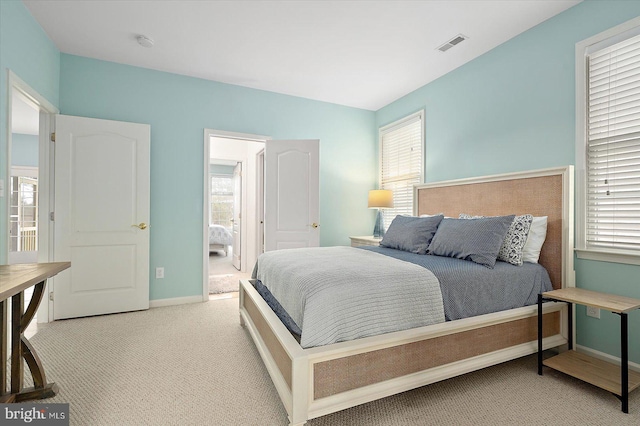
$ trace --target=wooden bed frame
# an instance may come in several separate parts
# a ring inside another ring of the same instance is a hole
[[[537,305],[530,306],[319,347],[303,349],[253,287],[252,280],[240,280],[240,321],[249,331],[286,409],[291,426],[303,425],[307,420],[537,352]],[[443,213],[456,218],[460,212],[475,215],[530,214],[549,217],[547,235],[539,261],[549,272],[554,288],[574,287],[573,252],[573,166],[417,185],[414,191],[414,215]],[[543,347],[547,349],[567,344],[567,324],[564,304],[546,303],[543,307],[544,316]]]

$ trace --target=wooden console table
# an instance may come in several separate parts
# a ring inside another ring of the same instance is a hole
[[[616,395],[621,399],[623,412],[628,414],[628,393],[640,386],[640,373],[628,369],[628,313],[640,307],[640,300],[632,298],[603,293],[577,288],[565,288],[541,293],[538,298],[538,374],[542,376],[542,370],[544,365],[604,389]],[[616,365],[573,350],[573,334],[572,317],[573,303],[603,309],[621,316],[621,366]],[[542,361],[542,305],[543,301],[566,302],[568,307],[568,327],[569,333],[568,346],[569,350]]]
[[[24,334],[35,314],[44,294],[45,284],[47,279],[70,267],[70,262],[22,264],[12,265],[0,265],[0,403],[20,402],[25,400],[49,398],[57,394],[57,385],[53,383],[47,383],[43,366],[37,354]],[[8,301],[11,297],[11,375],[10,390],[7,391],[7,377],[8,325]],[[23,389],[23,361],[26,361],[32,376],[34,385],[32,388]],[[32,297],[25,312],[24,308],[24,290],[35,285]]]

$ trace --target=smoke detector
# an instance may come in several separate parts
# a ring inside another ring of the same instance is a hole
[[[436,49],[442,52],[445,52],[468,38],[469,37],[467,37],[461,34],[459,34],[453,38],[440,46]]]
[[[136,39],[138,43],[139,44],[144,47],[149,48],[153,47],[154,43],[154,41],[150,38],[144,35],[137,35]]]

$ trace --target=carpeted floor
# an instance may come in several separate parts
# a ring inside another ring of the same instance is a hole
[[[146,311],[60,321],[40,325],[38,332],[31,340],[45,367],[48,381],[55,381],[61,389],[58,395],[42,402],[70,402],[71,425],[94,426],[109,425],[288,425],[286,413],[247,331],[239,325],[238,300],[234,298],[187,305],[157,308]],[[630,415],[621,414],[619,400],[607,392],[548,369],[543,377],[537,376],[535,356],[523,358],[309,421],[310,426],[482,425],[640,425],[640,390],[633,391],[630,400]]]
[[[236,275],[232,274],[223,274],[219,275],[209,275],[209,294],[217,294],[224,293],[235,292],[239,291],[239,279]]]
[[[236,292],[240,289],[238,283],[240,279],[249,278],[251,274],[238,271],[232,264],[232,250],[230,249],[229,253],[226,257],[222,251],[211,252],[209,256],[209,294],[216,294]]]

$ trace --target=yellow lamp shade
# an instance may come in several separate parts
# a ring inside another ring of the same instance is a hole
[[[370,190],[368,197],[368,208],[389,208],[393,207],[393,192],[390,190]]]

